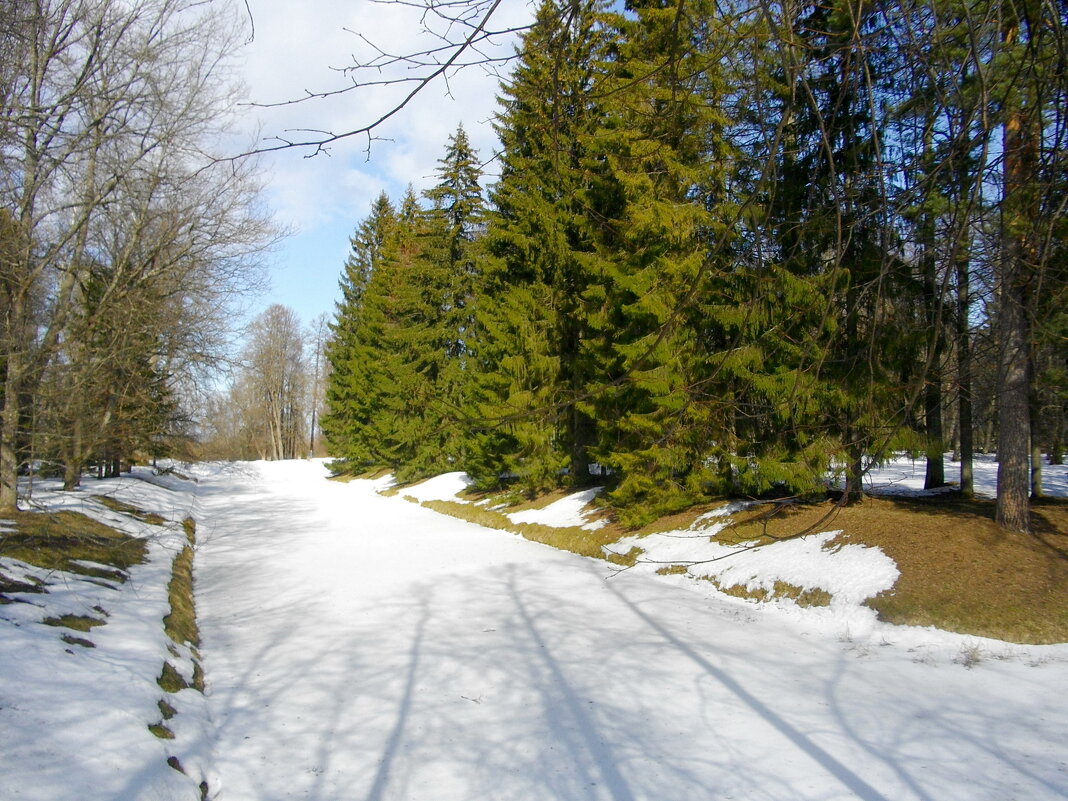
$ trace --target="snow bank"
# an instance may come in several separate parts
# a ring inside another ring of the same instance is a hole
[[[586,508],[603,489],[598,487],[570,494],[541,509],[531,509],[506,515],[514,523],[531,523],[562,528],[576,526],[588,530],[595,530],[605,525],[603,520],[588,521],[591,510]]]
[[[16,580],[36,580],[45,585],[47,593],[7,593],[14,602],[0,606],[0,726],[5,741],[0,751],[0,798],[50,800],[76,797],[81,801],[136,799],[196,801],[200,796],[198,775],[207,756],[202,750],[207,714],[201,694],[189,689],[169,696],[155,683],[166,659],[187,676],[192,673],[189,649],[177,649],[164,633],[163,618],[170,610],[167,592],[173,557],[186,542],[180,521],[191,512],[195,502],[191,490],[176,491],[135,479],[88,481],[80,492],[59,492],[57,482],[36,482],[33,505],[53,511],[74,510],[146,541],[147,563],[130,567],[126,582],[43,568],[0,557],[0,572]],[[107,494],[167,518],[164,525],[154,525],[104,508],[92,495]],[[147,727],[162,720],[157,702],[164,698],[183,715],[167,723],[178,735],[175,740],[158,740]],[[46,625],[41,621],[65,615],[86,616],[106,621],[86,632]],[[168,756],[177,756],[190,775],[180,773],[167,764]],[[62,639],[63,635],[91,642],[95,648]]]
[[[411,487],[405,487],[400,490],[401,495],[413,498],[420,502],[434,500],[447,500],[465,502],[455,496],[467,488],[472,482],[464,472],[451,472],[436,476]]]
[[[627,537],[603,548],[608,553],[627,554],[634,546],[644,551],[635,568],[648,574],[669,565],[685,565],[689,577],[713,579],[723,588],[741,586],[750,592],[762,590],[772,594],[777,582],[783,582],[804,591],[822,590],[830,594],[832,608],[859,607],[864,601],[893,586],[900,574],[893,560],[876,547],[848,544],[828,547],[840,531],[830,531],[757,547],[725,545],[710,540],[727,523],[719,523],[707,529],[689,529],[643,536]]]
[[[690,529],[619,541],[611,551],[645,550],[636,567],[624,571],[377,494],[391,480],[330,482],[321,464],[302,462],[190,465],[191,480],[88,482],[81,493],[58,493],[54,484],[38,484],[35,503],[83,511],[147,540],[150,558],[123,583],[1,560],[0,568],[9,578],[49,583],[50,594],[19,593],[18,602],[0,606],[0,799],[198,801],[200,777],[208,778],[212,798],[240,801],[289,798],[460,801],[475,798],[590,801],[730,797],[776,801],[1065,799],[1068,707],[1053,701],[1068,694],[1068,645],[1024,646],[878,622],[861,601],[894,584],[897,567],[877,549],[850,544],[834,549],[832,531],[746,551],[709,540],[743,504],[729,504],[699,517]],[[200,521],[197,577],[209,693],[164,694],[154,681],[165,658],[190,673],[189,649],[172,647],[161,628],[172,556],[185,544],[180,522],[190,512]],[[700,577],[767,591],[778,581],[831,594],[830,607],[803,609],[788,601],[760,605],[726,596]],[[585,525],[589,491],[514,517],[550,525]],[[108,622],[84,635],[96,648],[66,642],[41,619],[63,613],[100,615]],[[90,495],[100,491],[167,518],[160,527],[103,508]],[[452,498],[468,483],[454,472],[408,490],[419,499]],[[146,727],[159,720],[160,697],[179,711],[167,724],[176,739],[157,740]],[[687,564],[686,574],[655,575],[666,564]],[[900,474],[881,477],[892,487],[917,480]],[[189,776],[167,766],[170,755],[179,757]]]
[[[831,532],[714,562],[743,581],[775,574],[795,584],[828,584],[836,593],[836,605],[820,610],[731,599],[691,576],[655,576],[653,563],[624,570],[461,521],[374,491],[370,481],[328,482],[263,467],[255,478],[202,482],[216,534],[204,545],[199,575],[212,710],[218,733],[212,789],[222,801],[311,798],[321,801],[468,801],[472,799],[607,801],[726,798],[778,801],[1002,801],[1009,798],[1049,801],[1066,797],[1068,706],[1049,702],[1068,692],[1068,646],[1021,648],[937,631],[882,625],[854,602],[892,580],[893,565],[874,549],[823,550]],[[692,530],[650,539],[670,558],[708,554],[708,535],[725,517],[708,515]]]

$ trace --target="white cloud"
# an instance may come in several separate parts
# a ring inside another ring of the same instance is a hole
[[[266,155],[261,161],[270,175],[267,198],[281,223],[301,233],[284,246],[275,260],[289,272],[313,261],[308,251],[345,253],[348,235],[367,212],[372,201],[383,189],[397,200],[409,182],[419,191],[429,187],[449,136],[461,121],[484,160],[490,158],[497,142],[489,122],[495,111],[498,80],[476,66],[436,80],[369,138],[361,134],[330,145],[329,153],[306,158],[310,151],[288,150]],[[389,53],[399,54],[432,46],[437,40],[421,31],[418,13],[406,5],[365,0],[312,0],[297,5],[288,0],[248,0],[255,26],[255,39],[243,49],[244,78],[253,100],[260,103],[299,99],[307,93],[337,90],[349,85],[350,79],[340,69],[353,63],[353,54],[366,59],[373,53],[357,34],[361,33]],[[389,87],[364,86],[341,94],[273,108],[249,108],[246,136],[259,130],[262,136],[293,139],[314,134],[299,133],[298,128],[337,133],[362,127],[389,111],[414,85],[402,84]],[[286,278],[275,283],[286,287],[286,296],[271,295],[263,303],[280,302],[293,306],[305,319],[332,307],[336,278],[342,264],[327,265],[317,256],[319,276],[307,281],[309,298],[298,297],[294,288],[302,283]],[[526,23],[534,12],[530,3],[509,0],[500,10],[493,27],[502,28]],[[512,54],[514,39],[498,51]],[[364,74],[360,80],[389,76],[385,72],[380,76]]]

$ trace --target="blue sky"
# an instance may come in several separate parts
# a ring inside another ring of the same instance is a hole
[[[252,315],[274,302],[292,307],[306,324],[321,313],[333,314],[340,273],[349,249],[349,237],[382,189],[398,198],[410,181],[418,191],[429,186],[448,137],[461,122],[484,159],[491,156],[496,140],[489,122],[494,109],[498,80],[476,67],[435,83],[377,132],[381,140],[369,143],[363,136],[333,144],[329,154],[307,158],[307,151],[289,150],[263,156],[267,200],[279,223],[294,232],[269,258],[271,289],[252,302]],[[418,17],[401,5],[383,5],[364,0],[313,0],[295,5],[289,0],[249,0],[256,31],[255,39],[241,51],[242,69],[251,99],[260,102],[276,102],[346,86],[347,78],[336,69],[352,62],[353,54],[366,47],[356,33],[361,33],[385,49],[397,53],[428,46],[433,40],[420,33]],[[249,109],[249,132],[258,126],[262,140],[299,127],[335,131],[352,129],[376,118],[398,98],[397,90],[368,87],[329,98],[271,109]],[[533,12],[525,0],[506,0],[499,12],[501,23],[519,24],[527,21]]]

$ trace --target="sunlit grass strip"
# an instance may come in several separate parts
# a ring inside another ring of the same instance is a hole
[[[168,596],[170,611],[163,619],[164,630],[173,643],[189,645],[192,655],[193,669],[192,686],[169,661],[165,661],[156,682],[164,692],[174,694],[190,687],[199,691],[204,692],[204,676],[198,651],[200,638],[196,616],[193,581],[194,548],[196,540],[196,524],[193,518],[187,517],[181,523],[188,542],[173,559],[171,580],[168,586]],[[158,701],[162,721],[148,725],[153,734],[162,739],[172,739],[174,733],[163,723],[176,715],[175,708],[163,700]]]
[[[95,496],[100,503],[110,510],[125,514],[143,522],[153,525],[163,525],[168,521],[157,513],[148,512],[137,507],[108,495],[98,495]]]
[[[14,531],[6,531],[0,538],[0,554],[46,569],[59,570],[123,582],[129,567],[145,562],[147,551],[145,541],[132,537],[79,513],[68,511],[51,513],[21,511],[5,515],[5,519],[14,522]],[[93,562],[115,568],[110,570],[83,564],[80,562]]]
[[[554,527],[540,524],[522,523],[516,524],[501,512],[472,504],[445,500],[428,500],[420,504],[435,511],[468,521],[484,527],[508,531],[518,534],[529,540],[539,542],[561,550],[565,550],[584,556],[601,559],[625,566],[633,565],[642,551],[635,547],[626,555],[605,553],[602,547],[619,539],[619,532],[605,528],[590,530],[575,526],[567,527]]]
[[[163,619],[165,631],[173,642],[180,644],[187,644],[195,648],[199,647],[200,643],[193,593],[193,548],[187,544],[175,557],[172,568],[172,576],[168,588],[168,595],[171,611]]]
[[[196,542],[196,521],[191,517],[187,517],[182,522],[183,530],[186,536],[187,541],[190,546],[195,546]]]

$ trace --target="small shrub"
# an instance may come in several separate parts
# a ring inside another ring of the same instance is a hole
[[[956,663],[968,669],[970,669],[981,662],[983,657],[983,653],[977,644],[962,646],[959,652],[952,662]]]

